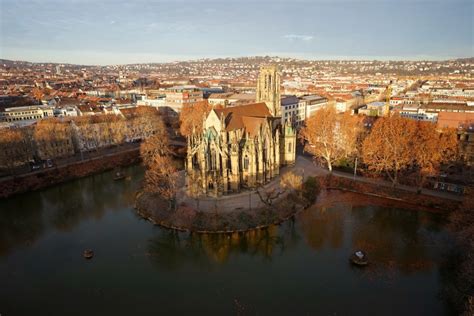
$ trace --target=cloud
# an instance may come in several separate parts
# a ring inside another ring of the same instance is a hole
[[[314,38],[315,37],[311,35],[295,34],[288,34],[283,36],[283,38],[290,40],[296,40],[308,42],[313,40]]]

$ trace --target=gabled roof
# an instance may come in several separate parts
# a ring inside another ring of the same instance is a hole
[[[219,109],[214,109],[214,110],[220,119],[221,113],[226,118],[230,113],[234,116],[244,116],[242,115],[253,117],[268,117],[272,116],[267,106],[263,101],[259,103],[255,103],[238,106]]]
[[[251,135],[253,136],[257,134],[260,127],[266,120],[272,116],[266,104],[262,102],[260,103],[256,103],[239,106],[231,107],[220,109],[215,109],[213,110],[219,118],[224,117],[225,127],[226,131],[231,131],[241,129],[243,129]]]

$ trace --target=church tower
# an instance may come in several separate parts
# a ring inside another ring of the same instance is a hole
[[[257,102],[265,102],[270,111],[274,117],[281,117],[281,108],[280,85],[280,76],[277,65],[268,65],[266,66],[261,66],[257,82],[256,99]]]

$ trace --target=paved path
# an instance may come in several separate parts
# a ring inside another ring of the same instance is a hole
[[[28,177],[32,175],[47,172],[53,169],[61,168],[79,163],[101,159],[105,157],[113,156],[119,154],[138,150],[140,145],[137,143],[131,143],[125,145],[113,147],[105,148],[95,151],[83,153],[82,157],[80,153],[73,156],[56,159],[54,161],[54,166],[50,168],[44,168],[34,171],[32,171],[18,175],[12,176],[8,176],[0,177],[0,182],[11,180],[13,178],[17,179],[19,178]]]
[[[203,197],[196,199],[189,197],[185,194],[186,190],[184,186],[184,171],[181,174],[182,187],[178,194],[178,200],[197,209],[210,211],[217,210],[227,212],[237,209],[244,209],[255,208],[264,206],[257,193],[253,190],[244,191],[240,193],[224,196],[217,198],[207,197]],[[263,187],[263,190],[279,187],[281,176],[288,172],[293,172],[298,175],[301,175],[305,179],[311,176],[324,176],[329,174],[329,171],[314,164],[311,158],[303,155],[298,155],[296,159],[295,165],[281,168],[280,175],[276,177],[270,182]],[[338,171],[332,171],[333,176],[346,178],[361,182],[374,184],[385,187],[392,188],[391,182],[378,179],[367,178],[360,176],[355,177],[350,174]],[[458,195],[433,190],[423,189],[422,194],[458,201],[462,201],[463,197]],[[399,185],[395,188],[410,192],[417,192],[417,188],[403,185]],[[279,199],[285,198],[283,194]]]
[[[380,179],[368,178],[360,176],[355,176],[351,174],[339,171],[332,171],[333,176],[341,177],[350,179],[361,182],[379,185],[380,186],[392,188],[393,187],[391,182],[382,180]],[[298,156],[297,160],[306,160],[301,164],[305,166],[306,173],[313,175],[320,175],[329,174],[329,171],[323,168],[317,166],[312,162],[311,158],[303,156]],[[458,201],[463,201],[463,196],[446,192],[426,189],[422,189],[421,194],[437,197]],[[402,190],[416,193],[419,189],[416,187],[404,185],[397,185],[396,188]]]

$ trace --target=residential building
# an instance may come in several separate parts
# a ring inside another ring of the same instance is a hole
[[[2,121],[9,122],[22,121],[33,120],[37,120],[45,118],[54,116],[53,109],[52,107],[43,106],[37,105],[32,106],[28,106],[14,107],[7,108],[2,112],[0,112],[0,117]]]
[[[304,105],[304,118],[302,119],[305,119],[313,115],[315,111],[316,111],[324,107],[328,106],[328,99],[324,97],[317,95],[306,95],[300,97],[300,105],[301,103],[300,110]]]
[[[300,104],[298,97],[293,95],[288,96],[281,96],[281,123],[284,124],[288,121],[294,126],[300,126],[304,121],[305,108],[303,104]]]
[[[166,98],[165,99],[165,106],[169,107],[174,111],[178,113],[182,110],[183,107],[190,106],[204,101],[203,96],[203,92],[199,89],[194,86],[175,86],[170,88],[165,91]]]

